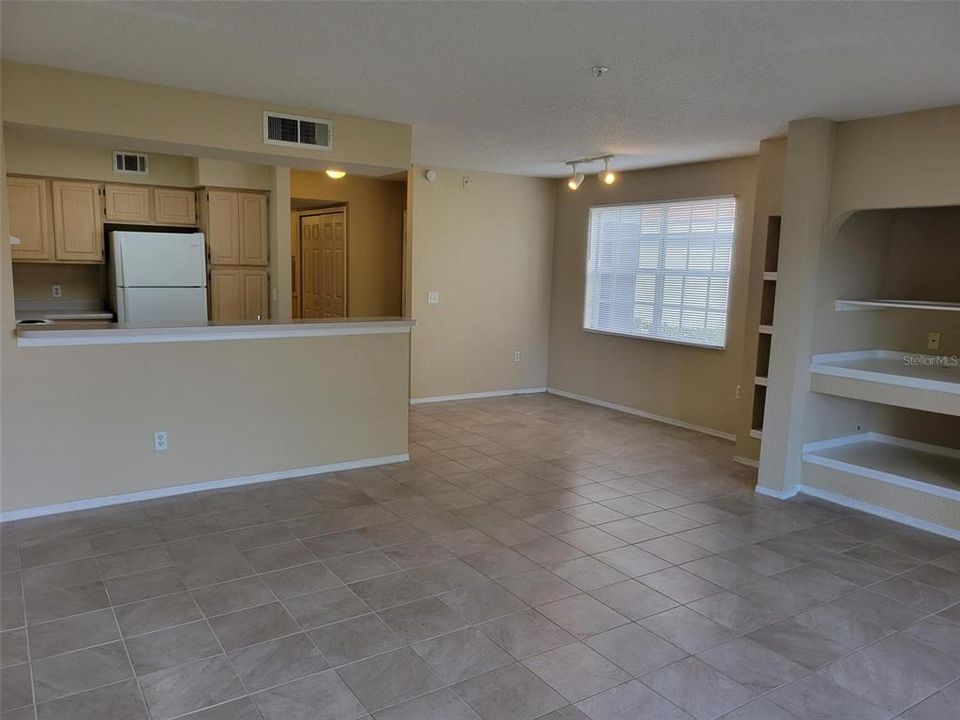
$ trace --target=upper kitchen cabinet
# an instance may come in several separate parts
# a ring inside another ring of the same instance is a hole
[[[239,234],[239,193],[232,191],[225,191],[208,189],[202,192],[203,200],[201,207],[201,225],[205,233],[208,245],[210,265],[240,265]]]
[[[103,241],[100,185],[96,183],[54,180],[52,184],[54,243],[56,260],[67,262],[84,263],[103,263]]]
[[[104,216],[107,221],[131,223],[149,223],[151,219],[150,206],[149,188],[145,186],[129,185],[118,185],[106,184],[104,188]]]
[[[163,225],[196,225],[197,221],[196,204],[196,196],[194,191],[171,188],[154,188],[154,205],[155,223]]]
[[[50,262],[53,258],[52,248],[49,185],[46,179],[8,176],[7,181],[11,252],[13,261],[28,262]]]
[[[263,194],[223,190],[206,189],[201,192],[201,225],[206,235],[209,251],[209,264],[214,265],[243,265],[266,266],[268,262],[267,199]]]
[[[268,261],[267,202],[265,195],[250,193],[239,193],[239,209],[240,215],[239,232],[240,264],[266,266]]]

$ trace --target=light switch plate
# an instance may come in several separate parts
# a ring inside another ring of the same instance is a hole
[[[427,300],[428,304],[439,304],[440,300],[439,293],[438,291],[428,291],[428,296]]]

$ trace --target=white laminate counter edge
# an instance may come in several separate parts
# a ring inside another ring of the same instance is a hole
[[[17,328],[18,347],[39,347],[163,343],[202,342],[380,334],[408,334],[415,324],[416,320],[396,319],[397,320],[344,322],[286,323],[140,328],[108,327],[104,328],[46,329],[31,329]]]

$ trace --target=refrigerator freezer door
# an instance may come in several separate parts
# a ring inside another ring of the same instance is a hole
[[[117,318],[119,323],[134,324],[165,323],[207,321],[207,301],[205,288],[144,288],[117,288]]]
[[[113,281],[117,286],[128,287],[206,287],[205,246],[203,233],[184,234],[118,231],[111,233],[111,251],[113,267]]]

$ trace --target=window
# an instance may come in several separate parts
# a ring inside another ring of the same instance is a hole
[[[589,330],[721,348],[725,346],[736,202],[733,196],[647,204],[597,207],[589,209],[589,218],[584,327]]]

